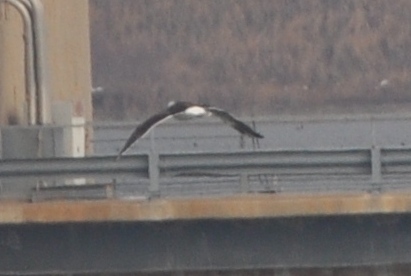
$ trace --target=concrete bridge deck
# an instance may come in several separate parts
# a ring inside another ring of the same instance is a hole
[[[55,201],[34,203],[4,202],[0,203],[0,275],[48,274],[59,275],[86,273],[118,273],[224,270],[233,270],[291,268],[322,268],[368,266],[391,266],[411,263],[411,196],[407,194],[385,194],[306,195],[247,195],[241,196],[189,199],[162,199],[147,201],[104,200],[96,201]]]

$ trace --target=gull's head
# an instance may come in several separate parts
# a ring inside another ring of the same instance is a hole
[[[170,101],[169,103],[168,101],[167,107],[169,108],[174,105],[175,105],[176,102],[174,101]]]

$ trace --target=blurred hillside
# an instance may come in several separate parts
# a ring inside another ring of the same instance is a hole
[[[337,1],[323,0],[154,0],[90,0],[93,74],[94,85],[103,87],[104,91],[94,97],[95,119],[141,119],[143,115],[163,108],[170,99],[178,99],[205,102],[232,110],[239,115],[254,116],[304,112],[373,112],[407,110],[411,101],[411,0],[341,0]]]

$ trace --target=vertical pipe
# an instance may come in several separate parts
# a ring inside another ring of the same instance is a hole
[[[27,6],[22,4],[19,0],[6,0],[3,2],[14,6],[21,15],[24,23],[25,50],[25,77],[26,89],[28,92],[28,121],[29,125],[36,125],[36,115],[37,111],[36,96],[35,71],[34,58],[33,35],[32,20]]]
[[[43,7],[39,0],[28,0],[31,4],[32,10],[33,27],[34,41],[34,46],[36,73],[37,94],[38,104],[38,113],[37,118],[39,124],[46,124],[51,123],[50,98],[48,88],[48,80],[46,56],[45,41],[45,29]]]
[[[27,40],[25,45],[29,49],[26,53],[27,62],[26,75],[29,93],[29,124],[46,124],[51,122],[50,107],[50,100],[48,92],[48,81],[45,44],[43,6],[39,0],[4,0],[4,2],[11,4],[21,13],[27,30],[25,35]]]

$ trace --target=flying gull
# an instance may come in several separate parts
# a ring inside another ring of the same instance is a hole
[[[173,117],[178,120],[185,120],[213,115],[221,119],[225,123],[229,124],[233,128],[243,135],[253,138],[263,138],[263,136],[241,121],[237,119],[227,112],[219,108],[213,107],[207,105],[181,101],[173,101],[168,104],[167,109],[150,117],[137,126],[128,139],[119,153],[117,159],[119,159],[124,152],[135,142],[147,134],[152,129],[159,124]]]

